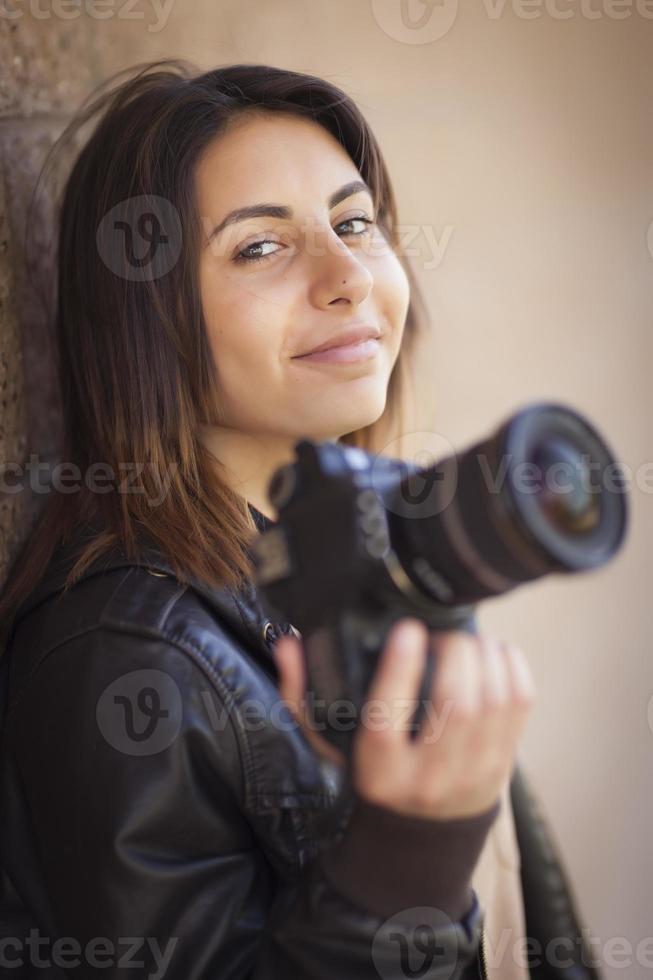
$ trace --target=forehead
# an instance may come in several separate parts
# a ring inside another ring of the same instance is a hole
[[[218,219],[218,212],[242,205],[264,202],[291,204],[293,198],[309,197],[323,204],[332,192],[346,182],[360,177],[359,171],[345,150],[329,132],[313,121],[288,114],[267,112],[246,114],[230,123],[226,131],[215,138],[206,148],[198,162],[195,173],[196,192],[202,213],[211,213]]]

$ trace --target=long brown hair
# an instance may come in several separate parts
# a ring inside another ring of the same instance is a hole
[[[60,200],[56,256],[56,297],[54,321],[63,412],[63,459],[86,473],[100,460],[119,484],[127,460],[139,463],[138,492],[93,492],[84,480],[76,494],[52,492],[12,572],[0,606],[0,623],[37,585],[57,545],[66,540],[80,522],[99,520],[100,532],[81,550],[65,584],[68,589],[90,563],[118,542],[129,557],[137,557],[138,539],[143,532],[164,552],[182,583],[190,575],[219,586],[237,587],[253,573],[248,547],[255,527],[245,501],[222,481],[198,434],[199,423],[216,421],[216,376],[203,320],[198,283],[198,255],[201,227],[195,199],[194,167],[203,150],[238,113],[285,111],[308,117],[327,129],[344,147],[372,191],[379,224],[407,273],[412,291],[402,347],[390,380],[385,411],[376,423],[342,437],[342,442],[379,452],[379,438],[397,419],[411,371],[408,359],[417,331],[426,321],[424,304],[407,259],[400,253],[395,198],[377,141],[354,101],[330,82],[310,75],[260,64],[236,64],[201,73],[185,60],[169,59],[136,65],[112,76],[90,95],[52,149],[69,145],[83,127],[98,120],[71,168]],[[135,275],[124,259],[125,245],[107,255],[99,235],[103,220],[118,209],[127,222],[138,220],[137,208],[160,215],[163,200],[162,233],[184,242],[173,264],[156,275]]]

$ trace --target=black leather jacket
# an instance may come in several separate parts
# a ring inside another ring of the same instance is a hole
[[[138,566],[117,551],[98,560],[66,595],[61,592],[71,555],[71,545],[58,551],[43,580],[20,609],[2,663],[5,708],[0,751],[0,974],[23,979],[163,977],[173,980],[376,980],[408,977],[466,979],[484,976],[480,948],[483,913],[477,901],[465,919],[436,930],[437,959],[409,973],[397,937],[402,928],[410,941],[414,922],[385,927],[380,919],[339,894],[324,874],[318,854],[341,839],[352,807],[336,768],[318,760],[297,726],[272,722],[273,708],[279,701],[271,643],[288,625],[268,622],[253,586],[238,593],[212,589],[200,582],[182,587],[157,549],[150,549]],[[544,943],[553,936],[571,936],[576,946],[575,968],[531,967],[532,977],[579,979],[598,975],[580,964],[579,925],[562,869],[518,769],[511,787],[521,859],[528,932]]]

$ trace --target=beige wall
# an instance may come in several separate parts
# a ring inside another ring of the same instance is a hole
[[[141,19],[121,18],[122,0],[116,0],[113,18],[42,24],[25,14],[15,34],[27,52],[14,80],[32,78],[32,93],[6,110],[5,136],[24,118],[23,135],[54,126],[92,81],[133,62],[171,54],[192,58],[203,68],[234,61],[266,62],[326,76],[354,96],[376,130],[394,178],[402,223],[423,226],[416,263],[433,318],[434,334],[428,350],[430,381],[422,396],[420,427],[437,431],[458,447],[483,434],[520,405],[537,398],[561,399],[590,415],[633,471],[653,458],[653,401],[649,381],[652,359],[653,233],[646,243],[653,210],[653,23],[653,4],[583,0],[543,4],[536,18],[537,5],[464,0],[459,9],[445,0],[421,34],[400,24],[398,0],[258,0],[174,0],[164,27],[148,0],[139,0],[132,9]],[[646,711],[653,692],[650,597],[653,514],[651,494],[634,488],[629,546],[611,566],[591,575],[537,584],[481,609],[481,627],[522,644],[533,664],[540,695],[524,740],[523,757],[557,831],[586,921],[603,946],[612,937],[624,937],[634,945],[652,932],[653,714]],[[645,977],[652,971],[636,963],[634,948],[630,968],[606,967],[606,977]],[[434,262],[433,236],[443,250]],[[427,8],[412,0],[414,17]],[[442,37],[426,34],[438,23]],[[572,11],[564,20],[555,11]]]

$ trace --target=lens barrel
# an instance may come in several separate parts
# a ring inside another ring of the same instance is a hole
[[[395,553],[411,581],[427,592],[429,577],[444,578],[451,589],[451,604],[474,601],[503,593],[518,585],[555,571],[569,573],[596,568],[607,562],[621,546],[627,526],[627,495],[623,472],[607,444],[594,427],[580,413],[557,403],[534,403],[509,418],[494,434],[458,455],[452,455],[430,467],[413,470],[384,494]]]

